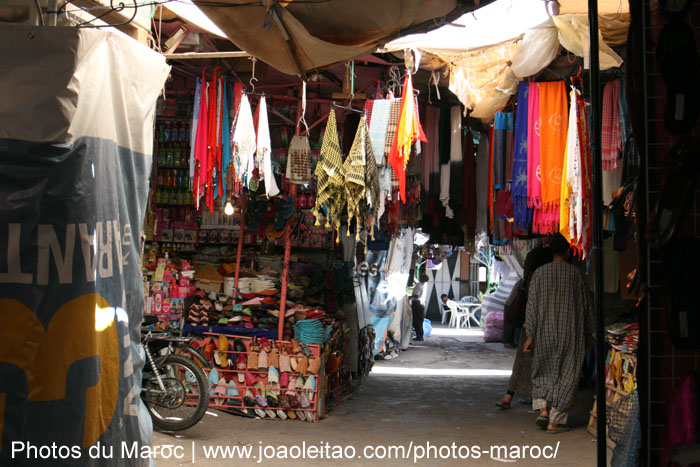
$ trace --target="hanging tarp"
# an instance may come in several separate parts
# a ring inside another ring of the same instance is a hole
[[[139,248],[152,155],[155,100],[170,70],[162,56],[116,31],[5,25],[0,29],[0,54],[4,62],[0,80],[0,320],[0,465],[147,465],[149,461],[132,452],[133,444],[150,446],[152,432],[151,421],[139,397],[143,353],[140,347],[140,325],[144,308]],[[43,447],[42,454],[58,446],[48,460],[38,461],[29,446]],[[98,444],[112,454],[110,460],[90,458]]]

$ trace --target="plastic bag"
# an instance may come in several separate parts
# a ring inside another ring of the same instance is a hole
[[[560,45],[559,43],[558,30],[552,26],[547,28],[533,29],[525,32],[520,48],[514,55],[512,60],[511,71],[518,77],[523,78],[534,75],[549,65],[555,59],[558,54]]]
[[[432,330],[432,324],[430,320],[426,318],[423,323],[423,332],[424,338],[429,338]]]
[[[503,312],[489,312],[484,319],[484,342],[501,342],[503,338],[503,329],[504,325]]]

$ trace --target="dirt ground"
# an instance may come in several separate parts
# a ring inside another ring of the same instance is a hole
[[[494,405],[505,392],[515,352],[499,343],[484,343],[478,332],[455,334],[455,330],[437,327],[429,339],[412,346],[394,359],[379,361],[358,392],[329,413],[328,417],[316,423],[289,421],[249,419],[211,410],[198,425],[182,433],[154,433],[154,445],[180,445],[185,459],[155,460],[158,466],[194,465],[204,466],[257,465],[277,466],[320,465],[374,466],[379,465],[500,465],[504,463],[525,466],[555,465],[560,466],[595,466],[596,443],[586,429],[593,399],[592,391],[582,391],[568,419],[572,432],[555,435],[546,433],[534,424],[535,415],[530,406],[516,402],[522,396],[516,395],[512,409],[504,412]],[[218,447],[251,449],[249,459],[242,459],[239,451],[226,459],[207,459],[204,450]],[[299,454],[298,448],[304,444],[319,447],[316,459],[288,458]],[[354,455],[352,459],[328,458],[339,453],[341,446],[345,455]],[[556,459],[545,459],[543,455],[552,456],[556,451]],[[286,454],[287,458],[273,457]]]

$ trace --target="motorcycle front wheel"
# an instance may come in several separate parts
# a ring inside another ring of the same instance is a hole
[[[151,415],[154,425],[162,429],[170,431],[181,431],[192,427],[202,419],[208,407],[210,397],[208,380],[203,370],[190,359],[176,355],[168,355],[158,364],[158,369],[165,391],[161,388],[155,375],[144,373],[144,378],[142,390],[142,398]]]

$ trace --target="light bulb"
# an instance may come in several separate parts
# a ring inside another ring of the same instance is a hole
[[[234,213],[234,209],[230,201],[227,201],[227,202],[224,209],[224,213],[229,216],[233,214]]]

